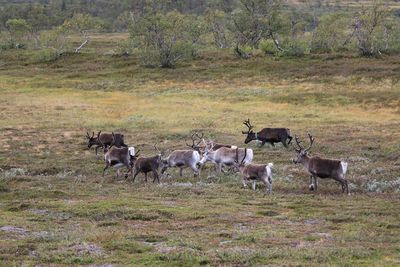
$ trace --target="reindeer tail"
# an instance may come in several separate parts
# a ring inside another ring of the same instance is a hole
[[[348,164],[347,162],[341,161],[341,165],[343,174],[346,174],[347,170]]]

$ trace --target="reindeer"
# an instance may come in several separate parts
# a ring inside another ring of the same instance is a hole
[[[223,165],[232,166],[235,162],[238,157],[243,157],[244,164],[250,164],[253,158],[253,150],[244,148],[233,148],[221,147],[217,150],[213,150],[213,146],[207,146],[204,140],[203,141],[206,146],[206,148],[200,163],[202,165],[209,161],[213,162],[217,167],[218,173],[224,172],[222,168]]]
[[[287,148],[293,139],[291,135],[290,129],[286,128],[265,128],[258,132],[256,132],[252,131],[253,127],[250,122],[250,118],[242,123],[249,129],[246,131],[242,131],[242,134],[246,134],[247,135],[245,140],[244,143],[247,144],[253,140],[260,141],[261,141],[261,147],[265,145],[265,143],[269,143],[273,146],[275,146],[274,143],[278,143],[280,142]],[[287,144],[286,140],[289,140]]]
[[[158,153],[156,156],[148,157],[141,157],[137,158],[135,162],[133,167],[134,171],[133,179],[133,183],[136,177],[139,173],[144,173],[145,175],[145,180],[147,184],[147,174],[148,172],[152,172],[154,176],[153,184],[156,180],[160,182],[158,171],[159,167],[161,164],[161,153],[160,151],[155,144],[154,146]]]
[[[200,172],[199,168],[198,167],[200,160],[200,154],[198,151],[194,150],[176,150],[170,153],[168,157],[162,159],[161,163],[162,167],[161,174],[165,174],[163,173],[169,168],[174,167],[178,167],[180,170],[180,177],[182,177],[182,169],[185,167],[190,167],[193,171],[195,176],[199,176]]]
[[[261,181],[265,184],[267,193],[272,193],[272,169],[273,163],[263,164],[245,164],[245,160],[247,155],[247,149],[245,149],[244,155],[241,162],[239,162],[238,152],[235,162],[235,167],[237,167],[242,176],[242,182],[244,187],[247,187],[246,181],[252,180],[252,188],[255,192],[256,186],[256,180]]]
[[[106,165],[103,171],[103,178],[106,170],[110,167],[117,168],[117,177],[119,177],[119,168],[124,167],[128,168],[126,173],[124,177],[127,177],[129,172],[133,173],[132,172],[133,164],[138,156],[138,150],[135,154],[135,147],[119,147],[121,148],[115,147],[113,141],[108,149],[102,142],[100,136],[100,131],[97,138],[99,140],[100,146],[104,148],[104,158]],[[114,132],[112,135],[115,141]]]
[[[216,150],[222,147],[231,148],[235,149],[238,147],[234,145],[223,144],[219,143],[215,143],[212,141],[208,141],[210,142],[206,143],[203,141],[204,134],[203,132],[200,136],[198,133],[193,133],[191,137],[192,141],[192,143],[191,145],[187,143],[186,144],[186,145],[194,150],[198,151],[199,153],[203,153],[205,149],[205,148],[208,144],[214,150]],[[203,143],[203,145],[199,145],[202,143]],[[197,137],[197,140],[194,138]]]
[[[349,194],[348,184],[345,175],[346,175],[348,163],[343,161],[330,159],[321,158],[317,156],[309,157],[308,152],[314,143],[314,139],[310,133],[307,134],[310,140],[310,145],[306,148],[302,147],[299,140],[295,134],[295,140],[298,147],[293,146],[297,153],[297,157],[291,161],[295,164],[301,163],[307,170],[310,174],[310,190],[317,190],[317,177],[324,179],[327,178],[331,178],[337,181],[341,184],[343,194],[346,189],[347,194]]]
[[[117,134],[111,133],[113,134],[105,133],[101,133],[101,131],[100,130],[95,138],[94,135],[94,131],[91,137],[87,131],[88,146],[89,150],[93,145],[96,145],[95,149],[96,155],[97,157],[98,153],[98,149],[101,147],[105,148],[107,146],[111,146],[112,144],[117,147],[127,147],[127,146],[124,142],[124,136],[123,134],[115,133]]]

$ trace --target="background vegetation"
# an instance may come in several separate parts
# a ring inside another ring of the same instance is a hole
[[[138,9],[134,17],[115,8],[99,8],[113,1],[86,1],[93,10],[77,10],[85,1],[65,1],[65,12],[70,15],[39,29],[28,17],[12,15],[3,24],[4,47],[0,56],[0,265],[110,265],[173,266],[224,265],[228,266],[281,265],[343,266],[352,265],[399,266],[400,144],[400,56],[394,53],[363,54],[357,44],[365,29],[351,27],[354,12],[359,12],[361,21],[378,7],[389,13],[390,22],[396,21],[396,2],[389,2],[382,6],[367,2],[320,3],[306,4],[291,2],[295,8],[312,6],[309,25],[301,14],[299,25],[305,24],[308,30],[291,31],[285,24],[289,15],[286,2],[282,4],[280,23],[271,35],[265,31],[257,46],[243,40],[235,29],[233,18],[242,19],[241,3],[225,1],[213,9],[197,0],[190,6]],[[304,168],[291,163],[294,152],[281,146],[260,148],[251,143],[257,163],[274,162],[273,195],[266,196],[261,185],[256,192],[242,188],[238,174],[216,175],[210,166],[206,167],[199,178],[193,178],[188,170],[181,179],[175,170],[159,184],[145,184],[141,175],[134,184],[114,179],[114,171],[109,171],[104,182],[101,177],[103,162],[87,149],[85,133],[98,130],[124,132],[127,143],[141,149],[141,155],[155,155],[153,144],[157,142],[163,151],[187,147],[185,141],[194,130],[204,131],[207,136],[219,142],[243,145],[242,120],[250,118],[257,129],[264,127],[287,127],[304,138],[309,131],[317,138],[311,154],[346,160],[349,164],[348,178],[352,196],[341,195],[338,183],[322,180],[317,193],[308,191],[308,176]],[[179,58],[166,68],[161,68],[161,51],[172,51],[171,55]],[[11,15],[14,8],[26,5],[23,1],[8,2],[0,7]],[[55,10],[61,10],[62,2],[42,1],[36,5]],[[381,23],[375,33],[386,34]],[[144,30],[156,26],[158,35]],[[9,42],[12,31],[15,41],[12,47]],[[375,42],[384,40],[371,38],[365,45]],[[125,22],[117,26],[116,17]],[[339,31],[343,25],[349,27],[347,31]],[[4,24],[11,19],[12,29]],[[317,27],[310,28],[315,17]]]
[[[400,14],[395,2],[385,2],[377,1],[361,3],[354,8],[350,2],[322,2],[318,1],[302,2],[285,2],[281,0],[269,0],[161,1],[157,0],[137,1],[93,1],[55,0],[24,3],[24,1],[8,2],[0,7],[0,43],[2,49],[19,48],[30,48],[42,50],[43,60],[49,60],[49,49],[53,50],[53,60],[68,51],[64,43],[60,44],[59,40],[66,35],[73,33],[80,33],[85,40],[73,52],[79,52],[90,40],[90,32],[104,31],[108,32],[129,31],[131,37],[120,44],[123,48],[115,52],[124,54],[135,53],[141,56],[143,65],[148,66],[174,67],[179,60],[197,57],[198,50],[205,49],[213,46],[221,49],[230,47],[237,56],[247,59],[260,50],[267,55],[297,57],[309,54],[343,52],[356,52],[363,56],[379,56],[383,54],[395,54],[400,52]]]

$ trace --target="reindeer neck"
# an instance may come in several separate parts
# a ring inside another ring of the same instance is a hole
[[[245,170],[246,165],[242,164],[241,165],[240,163],[239,168],[240,173],[243,173]]]
[[[303,163],[303,165],[307,170],[309,167],[309,165],[311,157],[307,155],[304,155],[302,165]]]

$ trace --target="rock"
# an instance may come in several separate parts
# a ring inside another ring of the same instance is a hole
[[[365,157],[357,156],[349,156],[347,160],[351,162],[358,162],[369,163],[370,161],[371,160]]]
[[[371,169],[371,174],[376,175],[385,173],[385,172],[384,168],[379,167],[377,168],[376,168],[372,170]]]
[[[29,231],[25,229],[19,227],[11,226],[4,226],[0,228],[0,231],[4,231],[5,232],[18,234],[23,235],[27,235]]]
[[[72,249],[76,251],[78,255],[90,254],[91,255],[101,255],[103,252],[101,248],[95,244],[82,243],[80,244],[76,244],[71,247]]]
[[[11,169],[4,171],[4,177],[7,178],[13,178],[18,176],[22,176],[26,174],[26,170],[25,170],[21,168],[11,168]]]

